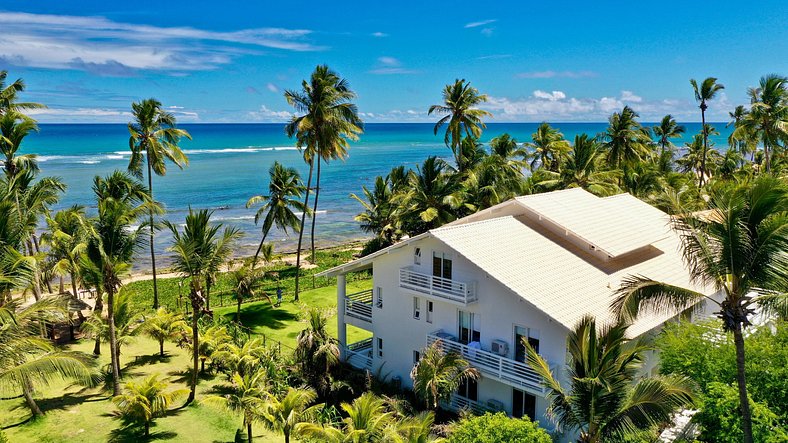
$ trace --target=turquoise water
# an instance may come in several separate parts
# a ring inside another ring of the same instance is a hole
[[[297,168],[305,182],[308,169],[291,141],[284,134],[282,124],[182,124],[182,128],[190,132],[194,140],[186,140],[181,144],[191,160],[189,166],[183,170],[170,166],[166,177],[154,177],[154,196],[166,206],[168,219],[180,223],[189,209],[215,209],[214,220],[235,225],[245,233],[239,253],[252,252],[259,240],[259,229],[254,224],[254,209],[245,209],[245,203],[250,196],[267,192],[267,170],[275,160]],[[317,221],[317,243],[324,245],[365,237],[352,217],[360,211],[360,205],[348,195],[360,192],[361,185],[369,185],[377,175],[385,174],[394,166],[414,167],[430,155],[449,157],[451,152],[443,144],[443,135],[434,136],[432,124],[368,124],[360,140],[352,144],[349,157],[345,162],[337,161],[323,167],[319,211]],[[60,177],[69,187],[58,208],[78,204],[90,207],[95,205],[91,189],[94,175],[105,175],[115,169],[125,169],[128,164],[128,131],[124,124],[41,124],[40,132],[27,138],[22,152],[38,154],[42,173]],[[482,140],[486,142],[498,135],[508,132],[520,141],[528,141],[538,125],[533,123],[494,123],[488,125]],[[556,125],[569,140],[579,133],[597,134],[605,129],[604,123],[564,123]],[[287,237],[274,232],[270,237],[279,250],[293,249],[297,236]],[[714,124],[722,134],[712,139],[722,148],[729,133],[724,124]],[[167,233],[157,236],[156,247],[166,260]],[[701,124],[685,124],[689,134],[698,133]],[[143,256],[138,266],[146,266]]]

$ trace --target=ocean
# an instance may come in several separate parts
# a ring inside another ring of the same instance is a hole
[[[267,193],[268,169],[275,160],[298,169],[306,183],[308,169],[292,141],[285,136],[282,124],[180,124],[180,128],[189,131],[193,139],[181,143],[191,162],[183,171],[170,164],[166,176],[153,178],[155,198],[166,206],[166,219],[181,224],[189,208],[214,210],[213,220],[238,227],[245,234],[237,251],[238,255],[251,254],[259,243],[260,229],[254,223],[255,209],[246,209],[245,202],[253,195]],[[360,193],[362,185],[370,185],[377,175],[383,175],[399,164],[413,169],[429,155],[451,158],[451,152],[443,143],[443,134],[433,135],[433,125],[428,123],[398,124],[367,124],[359,141],[352,142],[347,161],[335,161],[322,167],[321,189],[316,231],[316,244],[326,246],[366,237],[353,218],[362,208],[350,197],[350,193]],[[128,130],[124,124],[41,124],[39,133],[32,134],[24,141],[22,153],[38,153],[42,175],[61,177],[69,188],[54,210],[77,204],[86,206],[90,214],[96,206],[91,188],[93,176],[107,174],[116,169],[126,170],[129,161]],[[482,137],[483,142],[507,132],[521,142],[529,141],[538,123],[489,123]],[[556,123],[556,127],[571,141],[579,133],[597,134],[605,129],[606,123]],[[272,232],[269,237],[279,251],[294,250],[298,235]],[[170,238],[167,231],[159,231],[155,246],[163,265],[167,263]],[[721,134],[710,139],[723,150],[730,131],[724,123],[713,124]],[[688,123],[685,138],[673,142],[680,146],[700,130],[700,123]],[[143,252],[134,267],[142,269],[149,267],[148,258]],[[303,242],[308,245],[308,231]]]

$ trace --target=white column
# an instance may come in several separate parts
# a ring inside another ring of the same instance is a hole
[[[344,317],[345,317],[346,278],[346,277],[343,273],[337,276],[337,316],[338,338],[340,349],[340,358],[343,362],[345,359],[345,350],[347,338],[347,330]]]

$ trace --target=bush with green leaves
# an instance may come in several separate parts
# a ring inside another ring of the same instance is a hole
[[[454,426],[448,439],[448,443],[493,443],[516,442],[541,443],[551,443],[552,439],[544,429],[539,428],[538,423],[533,422],[526,418],[522,419],[510,418],[503,413],[487,414],[480,416],[462,419]]]
[[[737,388],[730,385],[715,382],[708,385],[706,394],[701,405],[701,411],[693,418],[701,427],[700,441],[722,443],[737,443],[742,441],[743,437],[741,414],[739,410],[739,400]],[[778,416],[763,403],[751,401],[750,402],[752,412],[754,441],[762,443],[788,442],[788,432],[780,423]]]

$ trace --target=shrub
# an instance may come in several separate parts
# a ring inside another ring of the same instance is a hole
[[[482,416],[473,417],[460,420],[454,427],[448,439],[448,443],[502,443],[507,442],[540,443],[552,443],[551,437],[545,430],[538,427],[538,424],[526,418],[522,419],[509,418],[503,413],[492,414],[488,413]]]
[[[703,441],[718,443],[737,443],[742,441],[743,437],[741,414],[739,410],[739,403],[738,390],[733,386],[715,382],[709,384],[699,412],[694,419],[702,427],[699,439]],[[753,437],[756,442],[767,443],[788,442],[788,432],[779,425],[778,416],[765,405],[766,404],[750,401],[753,424]]]

